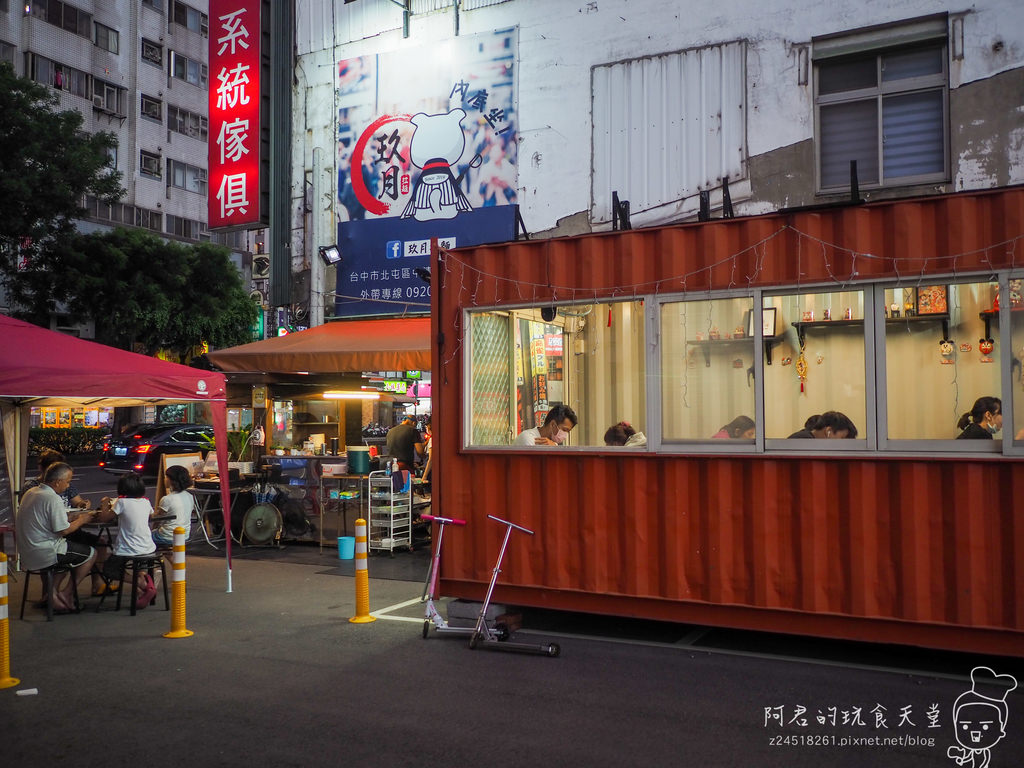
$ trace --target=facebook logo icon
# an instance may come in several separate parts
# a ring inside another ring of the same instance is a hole
[[[403,254],[403,245],[402,241],[388,241],[386,244],[386,258],[391,259],[401,258]]]

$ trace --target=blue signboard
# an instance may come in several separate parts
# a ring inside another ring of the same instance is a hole
[[[430,285],[414,273],[414,269],[430,267],[430,238],[437,238],[441,247],[446,249],[515,240],[517,205],[503,205],[466,211],[451,219],[426,221],[409,218],[390,217],[349,221],[339,224],[338,244],[342,259],[337,268],[335,316],[345,317],[430,313]]]

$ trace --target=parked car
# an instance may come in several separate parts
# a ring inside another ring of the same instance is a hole
[[[205,457],[214,433],[212,426],[196,424],[166,423],[136,425],[126,430],[118,437],[112,438],[104,444],[99,466],[108,472],[119,474],[135,471],[146,477],[156,477],[159,470],[161,455],[199,452]]]

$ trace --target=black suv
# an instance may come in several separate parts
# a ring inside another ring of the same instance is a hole
[[[179,424],[158,423],[137,425],[123,431],[121,435],[104,443],[102,456],[99,466],[107,471],[118,474],[134,471],[146,477],[156,477],[160,466],[160,457],[165,454],[175,454],[200,452],[205,458],[214,434],[212,426],[196,424]]]

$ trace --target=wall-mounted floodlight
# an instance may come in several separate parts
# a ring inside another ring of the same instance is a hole
[[[339,247],[335,244],[327,246],[320,246],[318,250],[321,258],[327,266],[332,266],[342,261],[342,258]]]

